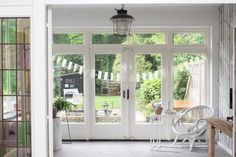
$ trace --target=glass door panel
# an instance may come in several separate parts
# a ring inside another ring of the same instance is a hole
[[[31,103],[30,88],[30,66],[26,67],[25,65],[30,65],[30,51],[29,49],[30,41],[28,36],[30,36],[30,18],[16,18],[12,17],[10,18],[0,18],[1,26],[0,39],[0,61],[1,65],[0,66],[0,91],[0,127],[2,131],[0,133],[0,140],[2,141],[0,144],[0,156],[9,156],[20,157],[18,156],[27,157],[31,157],[31,145],[28,143],[31,143],[30,114]],[[27,149],[27,153],[21,153],[23,149]],[[24,21],[23,23],[19,21]],[[26,140],[26,136],[27,138],[27,143]],[[23,40],[25,39],[29,41]]]
[[[153,104],[157,104],[161,105],[161,55],[159,54],[136,54],[135,57],[135,78],[136,76],[135,83],[135,122],[138,123],[145,123],[149,122],[149,119],[150,115],[154,113]]]
[[[70,111],[66,113],[65,111],[61,111],[58,116],[60,117],[62,122],[66,122],[68,117],[68,122],[80,123],[84,123],[84,69],[84,58],[83,54],[70,54],[66,55],[59,55],[55,56],[55,58],[53,62],[54,66],[54,91],[53,95],[55,100],[59,98],[61,98],[75,105],[75,107]]]
[[[121,66],[121,55],[119,54],[95,54],[95,111],[96,123],[121,123],[122,113],[122,106],[121,91],[120,93],[121,87],[121,78],[120,80],[121,69],[120,64]]]
[[[184,53],[186,54],[175,54],[173,57],[173,67],[174,71],[173,80],[173,92],[174,104],[173,108],[178,111],[182,111],[188,108],[199,105],[206,105],[206,83],[205,66],[206,68],[205,61],[205,56],[198,54]]]

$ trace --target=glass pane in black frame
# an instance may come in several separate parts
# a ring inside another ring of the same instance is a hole
[[[5,122],[4,120],[3,124],[4,130],[3,128],[4,134],[4,145],[9,146],[16,147],[17,145],[17,123],[15,122]]]
[[[31,129],[30,122],[20,122],[19,120],[18,125],[18,147],[30,147],[31,145],[31,136],[30,138],[31,133]]]
[[[16,46],[14,45],[2,45],[3,47],[2,60],[3,58],[3,69],[15,69],[16,67]]]
[[[16,121],[16,108],[17,110],[16,101],[16,96],[3,96],[3,119],[5,120],[12,121]]]
[[[18,117],[18,121],[30,121],[30,117],[31,105],[30,100],[31,100],[30,96],[18,96],[17,99],[17,105]]]
[[[16,43],[16,18],[9,18],[7,19],[2,19],[2,28],[3,26],[2,31],[3,39],[2,43]]]
[[[18,18],[17,21],[17,43],[30,43],[30,19],[28,18]]]
[[[16,71],[10,70],[4,70],[3,73],[3,94],[6,95],[15,95],[16,93]]]

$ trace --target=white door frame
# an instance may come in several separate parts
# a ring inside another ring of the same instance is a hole
[[[91,73],[92,78],[90,82],[92,82],[92,87],[89,89],[93,92],[90,92],[91,104],[91,112],[90,116],[91,126],[91,139],[127,139],[128,137],[127,126],[128,128],[127,121],[128,123],[127,112],[127,99],[122,97],[123,90],[126,90],[127,83],[126,82],[127,78],[125,77],[127,76],[125,63],[127,58],[126,54],[123,51],[121,46],[120,48],[110,49],[104,50],[91,48],[90,60],[92,61],[91,64],[91,69],[92,75]],[[95,55],[97,54],[120,54],[122,59],[121,60],[121,83],[121,90],[120,94],[121,104],[121,123],[96,123],[95,120],[96,118],[94,113],[95,109],[95,68]]]

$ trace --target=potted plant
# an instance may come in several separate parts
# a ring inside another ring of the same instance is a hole
[[[60,97],[57,97],[54,102],[53,105],[53,118],[56,118],[57,117],[57,113],[61,111],[69,111],[77,107],[76,106],[76,105],[73,104],[67,101]]]
[[[149,122],[150,118],[150,116],[154,113],[154,109],[153,108],[152,103],[148,103],[145,108],[144,110],[144,114],[146,118],[146,122]]]

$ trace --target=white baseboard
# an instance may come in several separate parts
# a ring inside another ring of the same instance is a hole
[[[221,142],[217,141],[217,145],[223,149],[227,152],[232,156],[232,150],[228,148],[225,147]]]

